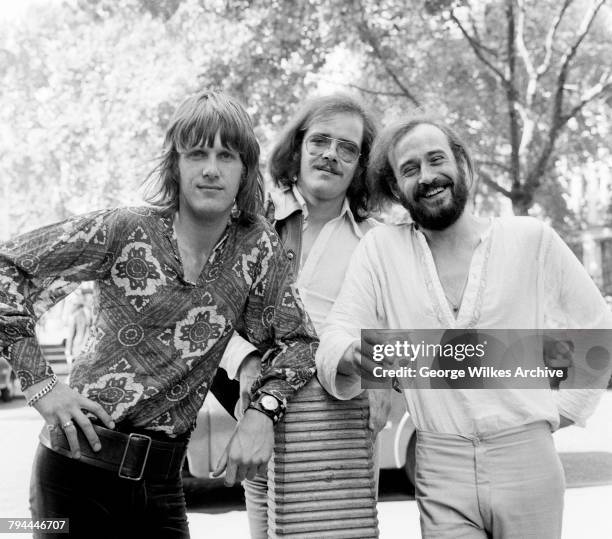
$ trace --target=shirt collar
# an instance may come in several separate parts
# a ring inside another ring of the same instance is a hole
[[[302,212],[304,218],[304,222],[308,220],[309,214],[307,204],[303,196],[299,190],[295,182],[291,187],[291,191],[294,198],[299,207]]]
[[[359,224],[355,219],[354,215],[350,208],[349,199],[345,197],[342,208],[340,213],[340,217],[343,217],[348,220],[352,227],[356,236],[360,239],[364,236],[364,232],[359,225]]]
[[[305,224],[308,220],[308,209],[306,201],[295,184],[285,187],[279,190],[273,191],[271,195],[274,203],[274,216],[275,220],[282,221],[297,211],[301,211],[303,215]],[[355,219],[350,207],[349,201],[345,197],[339,216],[347,219],[353,228],[357,237],[361,238],[364,234]]]
[[[296,197],[297,189],[294,189],[294,186],[286,186],[280,189],[274,189],[270,191],[270,196],[274,205],[274,219],[277,221],[281,221],[286,219],[295,212],[301,211],[307,215],[307,210],[305,202],[301,196],[300,197],[303,203],[303,208]]]

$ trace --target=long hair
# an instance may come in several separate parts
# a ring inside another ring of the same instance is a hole
[[[346,113],[355,114],[363,120],[363,136],[361,144],[361,154],[352,180],[347,191],[347,197],[351,211],[357,221],[361,221],[369,215],[369,194],[366,178],[367,165],[373,141],[377,131],[377,127],[373,115],[361,101],[349,95],[340,93],[335,93],[329,95],[312,98],[303,105],[285,127],[272,150],[270,155],[268,168],[273,181],[279,187],[292,185],[296,180],[300,171],[301,146],[305,132],[315,121],[328,118],[335,114]]]
[[[381,210],[388,202],[400,202],[397,194],[398,190],[397,181],[395,177],[389,157],[390,152],[396,147],[400,139],[420,125],[426,124],[436,127],[445,134],[458,167],[464,170],[469,188],[473,187],[474,175],[474,167],[472,158],[466,146],[459,137],[456,132],[441,121],[435,118],[427,116],[420,116],[416,117],[405,117],[400,119],[383,129],[373,144],[367,174],[367,181],[371,198],[371,204],[373,209]]]
[[[219,133],[221,144],[239,153],[244,169],[236,199],[236,205],[240,213],[239,220],[244,223],[252,222],[255,216],[262,213],[263,195],[263,180],[259,166],[260,148],[254,133],[251,119],[239,101],[221,92],[205,91],[185,99],[175,111],[165,135],[163,151],[158,164],[146,179],[145,199],[153,205],[168,211],[175,211],[179,209],[179,190],[180,180],[178,162],[180,153],[196,147],[213,146],[216,134]]]

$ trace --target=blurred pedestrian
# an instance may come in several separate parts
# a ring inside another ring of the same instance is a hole
[[[86,284],[82,284],[65,299],[66,304],[63,313],[66,329],[66,334],[64,348],[66,360],[69,367],[72,365],[73,359],[79,355],[86,347],[92,326],[93,318],[93,290]]]

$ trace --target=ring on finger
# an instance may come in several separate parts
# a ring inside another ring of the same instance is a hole
[[[46,424],[47,429],[50,431],[52,431],[60,425],[56,424]]]
[[[65,423],[61,425],[62,429],[64,429],[64,430],[71,427],[74,427],[74,422],[73,424],[72,420],[70,420]]]

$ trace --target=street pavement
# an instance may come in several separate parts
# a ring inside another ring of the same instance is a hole
[[[0,403],[0,475],[0,518],[29,517],[28,502],[28,484],[38,433],[42,425],[42,420],[34,410],[25,406],[24,401],[21,397],[10,403]],[[578,488],[570,488],[566,491],[563,539],[612,539],[612,470],[607,469],[584,475],[583,485],[597,485]],[[611,462],[612,454],[612,393],[608,391],[586,429],[570,427],[555,434],[555,442],[562,456],[571,456],[570,462],[587,462],[592,456],[609,457],[595,462]],[[207,512],[206,506],[190,510],[188,515],[192,537],[212,539],[220,537],[235,538],[248,538],[248,527],[246,513],[243,509],[237,510],[235,502],[227,507]],[[420,538],[417,504],[409,496],[398,500],[396,496],[384,496],[378,505],[381,539]],[[579,470],[567,470],[573,484],[580,484],[581,475]],[[2,534],[2,539],[10,537],[22,539],[28,534]]]

